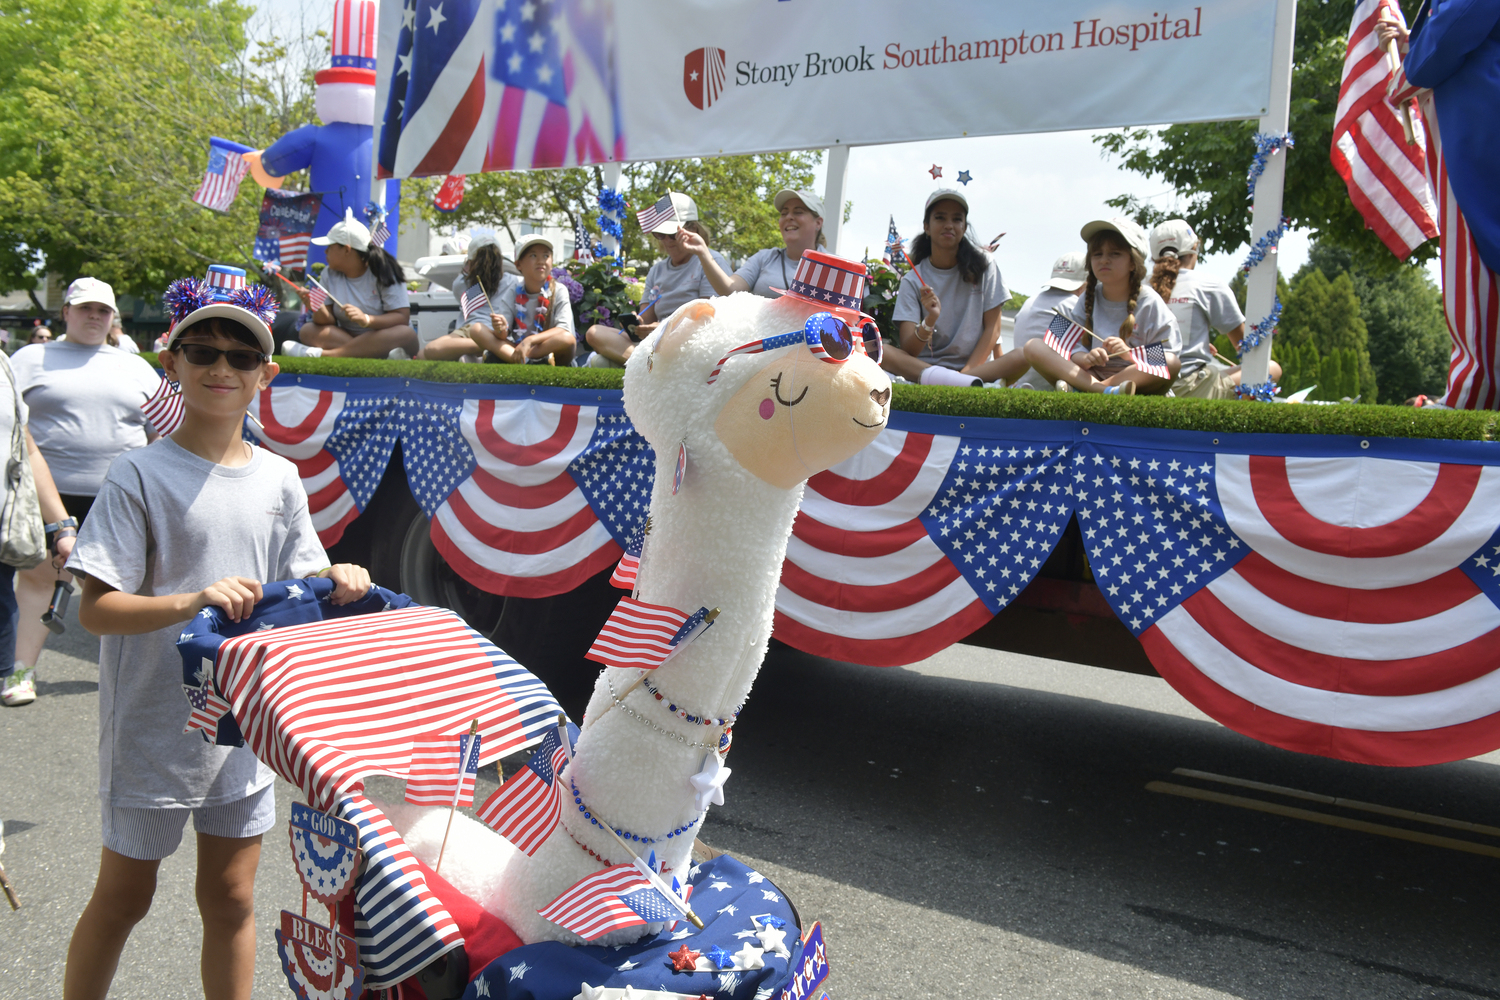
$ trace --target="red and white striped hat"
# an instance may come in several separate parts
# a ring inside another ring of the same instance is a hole
[[[335,0],[331,46],[332,52],[331,67],[315,74],[315,83],[352,83],[374,85],[376,81],[375,58],[378,10],[376,0]]]
[[[246,273],[243,269],[231,266],[214,264],[209,266],[204,280],[211,289],[214,301],[221,302],[228,301],[233,293],[246,288]]]
[[[868,272],[865,263],[842,258],[825,252],[808,250],[802,254],[788,289],[784,290],[772,288],[775,292],[816,305],[854,325],[859,318]]]

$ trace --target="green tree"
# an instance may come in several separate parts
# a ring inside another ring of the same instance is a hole
[[[643,237],[633,213],[656,202],[669,188],[687,193],[697,202],[701,220],[712,233],[711,245],[724,255],[738,258],[781,243],[776,212],[769,201],[779,189],[810,187],[821,151],[796,151],[758,155],[716,157],[629,164],[624,167],[619,188],[629,204],[623,228],[622,256],[629,261],[649,262],[661,255],[654,244]],[[522,172],[498,172],[468,176],[463,200],[453,213],[440,213],[433,207],[431,197],[437,182],[430,178],[403,184],[403,212],[419,212],[434,224],[454,225],[463,230],[476,225],[502,227],[515,239],[522,221],[562,217],[570,227],[580,219],[595,238],[599,237],[597,192],[603,185],[603,170],[594,167]]]
[[[272,37],[251,50],[245,27],[251,11],[233,0],[31,0],[23,7],[14,0],[0,0],[0,241],[0,288],[32,288],[41,271],[95,275],[111,282],[120,293],[154,294],[174,277],[201,272],[206,262],[243,260],[256,227],[259,189],[250,180],[228,213],[212,213],[189,200],[203,176],[209,135],[219,135],[261,148],[291,126],[311,118],[309,79],[285,74],[287,45]]]
[[[1341,272],[1331,280],[1315,268],[1307,268],[1294,279],[1284,307],[1276,340],[1291,348],[1310,344],[1324,361],[1321,366],[1329,383],[1320,382],[1319,399],[1361,396],[1364,401],[1375,402],[1377,394],[1377,382],[1368,351],[1369,337],[1352,280],[1346,272]]]
[[[1283,213],[1299,228],[1309,228],[1317,240],[1343,248],[1372,273],[1391,273],[1400,265],[1351,204],[1344,181],[1335,173],[1328,158],[1352,5],[1323,1],[1298,4],[1293,66],[1290,130],[1296,139],[1295,149],[1278,155],[1288,155]],[[1250,218],[1245,175],[1254,151],[1252,139],[1258,127],[1256,120],[1173,125],[1158,129],[1127,129],[1095,137],[1107,156],[1119,158],[1127,170],[1166,181],[1186,204],[1183,214],[1201,236],[1207,252],[1229,252],[1246,243]],[[1151,226],[1166,214],[1126,195],[1108,202]],[[1430,241],[1411,254],[1414,261],[1434,258],[1437,246]],[[1415,14],[1417,0],[1402,0],[1408,18]]]

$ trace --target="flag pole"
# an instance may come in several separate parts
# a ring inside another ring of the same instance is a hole
[[[1402,104],[1401,108],[1402,120],[1406,143],[1413,146],[1416,142],[1415,130],[1409,102]],[[1397,43],[1393,36],[1386,44],[1386,51],[1392,76],[1400,72],[1402,64]],[[1382,15],[1378,23],[1395,24],[1394,19]],[[1388,12],[1382,11],[1383,15]]]
[[[633,866],[645,875],[654,887],[660,892],[696,927],[701,930],[705,927],[703,921],[679,895],[666,885],[657,873],[653,872],[628,843],[607,823],[601,821],[599,826],[610,834],[631,856]]]
[[[474,739],[478,732],[477,719],[473,719],[469,732],[470,745],[463,747],[460,757],[456,787],[450,807],[450,811],[444,836],[437,861],[433,870],[436,875],[440,870],[453,819],[462,790],[465,770],[465,759]]]

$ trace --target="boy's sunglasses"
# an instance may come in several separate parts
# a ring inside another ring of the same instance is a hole
[[[708,377],[708,384],[713,384],[729,359],[736,355],[760,353],[805,343],[814,355],[829,363],[843,363],[853,354],[856,342],[855,333],[845,321],[830,313],[820,312],[809,318],[802,329],[751,342],[733,350],[723,357]],[[883,340],[874,320],[861,314],[859,340],[866,355],[878,365],[883,357]]]
[[[224,356],[233,369],[248,372],[257,370],[268,360],[268,356],[258,351],[247,349],[235,349],[223,350],[205,344],[188,343],[177,345],[182,357],[188,364],[199,367],[209,367],[215,364],[220,356]]]

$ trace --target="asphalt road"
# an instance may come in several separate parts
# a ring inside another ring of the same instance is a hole
[[[809,919],[822,919],[829,943],[834,998],[970,999],[1067,997],[1420,998],[1500,997],[1500,756],[1410,771],[1370,768],[1272,750],[1228,731],[1197,714],[1159,680],[957,646],[911,669],[851,667],[774,649],[736,731],[727,804],[711,814],[702,838],[767,872]],[[0,999],[59,996],[67,939],[92,886],[98,858],[96,645],[76,624],[44,655],[40,701],[26,709],[0,710],[0,811],[7,833],[3,862],[25,905],[14,914],[0,907]],[[126,948],[114,997],[199,997],[190,835],[164,866],[155,905]],[[257,886],[261,930],[255,997],[286,997],[271,934],[278,910],[301,899],[282,833],[268,837]],[[284,818],[291,791],[281,784],[278,801]],[[1238,778],[1284,789],[1229,784]]]

